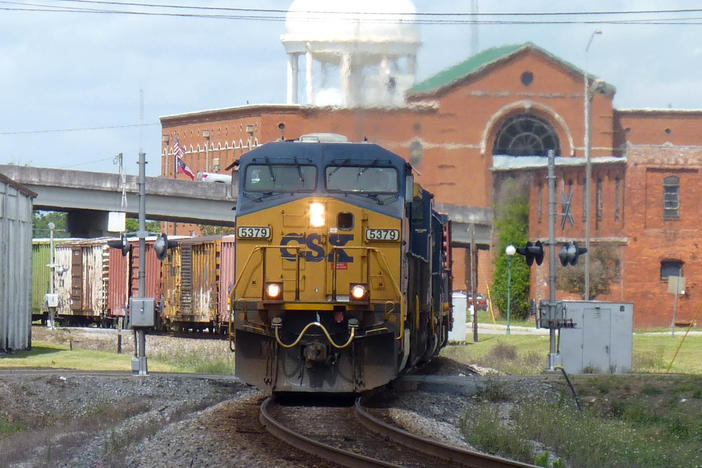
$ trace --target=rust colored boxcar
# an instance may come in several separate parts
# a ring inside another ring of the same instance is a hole
[[[128,279],[130,275],[129,257],[123,255],[120,249],[111,248],[109,254],[109,279],[107,309],[107,315],[113,319],[117,319],[127,315],[129,292],[129,283]]]
[[[219,285],[219,317],[221,325],[228,327],[230,310],[229,305],[229,296],[234,286],[236,280],[235,273],[235,235],[223,236],[221,242]]]
[[[155,252],[154,247],[155,237],[146,239],[145,283],[146,289],[142,294],[139,290],[139,260],[140,252],[138,240],[131,240],[132,249],[131,252],[131,288],[130,292],[132,297],[154,297],[157,304],[161,301],[161,296],[162,292],[161,285],[162,265]]]
[[[200,331],[206,329],[213,332],[223,327],[219,312],[219,289],[218,285],[220,272],[221,236],[215,237],[202,237],[179,240],[178,246],[170,251],[162,263],[163,307],[161,317],[165,326],[170,329]]]
[[[142,295],[139,290],[139,260],[140,252],[138,239],[130,237],[131,253],[127,256],[123,256],[120,249],[110,249],[109,260],[109,291],[106,316],[113,321],[128,314],[129,297],[138,297]],[[158,309],[162,301],[161,292],[161,262],[157,257],[153,247],[156,237],[146,238],[146,247],[145,280],[146,290],[142,296],[147,297],[154,297]]]

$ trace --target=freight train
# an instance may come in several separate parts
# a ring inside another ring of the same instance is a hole
[[[50,243],[49,239],[34,239],[33,244],[33,320],[46,321],[49,312],[44,296],[52,289],[57,296],[56,319],[62,326],[100,326],[104,327],[127,326],[127,310],[130,297],[139,295],[138,285],[139,243],[137,238],[128,239],[131,247],[125,256],[121,250],[108,247],[108,238],[92,239],[55,239],[54,268],[52,275]],[[162,262],[158,259],[154,249],[155,237],[146,238],[146,279],[144,296],[155,298],[157,314],[157,328],[176,331],[217,332],[224,334],[228,328],[228,296],[234,283],[234,236],[188,237],[182,236],[176,239],[178,246],[170,251]]]
[[[446,344],[451,326],[450,226],[447,217],[432,210],[433,196],[414,182],[412,167],[401,157],[375,144],[338,142],[339,137],[320,134],[293,141],[269,143],[243,155],[238,163],[239,184],[236,214],[236,280],[231,297],[230,339],[235,342],[237,376],[267,393],[294,392],[358,393],[387,384],[403,372],[430,360]]]

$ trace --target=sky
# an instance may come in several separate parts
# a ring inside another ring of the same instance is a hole
[[[286,55],[280,40],[286,24],[263,13],[264,19],[252,20],[178,16],[26,11],[16,9],[72,7],[154,13],[158,11],[143,4],[273,9],[288,10],[292,0],[143,0],[128,6],[109,4],[60,0],[17,0],[0,2],[0,163],[117,173],[114,155],[123,153],[127,174],[137,174],[138,151],[146,152],[147,175],[160,175],[161,116],[250,104],[285,103]],[[481,21],[513,21],[576,20],[567,24],[478,24],[479,50],[530,41],[557,56],[600,77],[617,88],[614,104],[617,109],[656,108],[702,109],[702,11],[664,14],[617,16],[616,21],[646,18],[690,21],[697,24],[639,24],[593,23],[614,18],[610,15],[566,16],[480,16]],[[697,9],[699,0],[642,1],[574,0],[567,2],[502,0],[498,2],[478,1],[480,13],[515,13]],[[423,44],[418,56],[417,77],[420,81],[471,56],[471,24],[420,24]],[[471,12],[471,0],[413,0],[418,13]],[[169,13],[224,14],[216,11],[160,9]],[[587,42],[597,28],[603,33],[594,37],[586,54]]]

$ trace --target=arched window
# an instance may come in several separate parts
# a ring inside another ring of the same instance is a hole
[[[498,132],[492,154],[498,155],[521,156],[547,156],[548,150],[554,150],[555,155],[560,155],[560,146],[558,137],[554,129],[548,121],[531,114],[519,114],[506,119]]]
[[[675,259],[667,259],[661,261],[661,268],[660,279],[666,281],[669,276],[683,276],[683,262],[679,260]]]
[[[675,176],[665,177],[663,184],[663,218],[678,218],[680,205],[679,200],[679,193],[680,185],[679,178]]]

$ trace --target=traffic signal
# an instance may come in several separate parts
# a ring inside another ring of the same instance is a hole
[[[525,256],[527,264],[531,266],[535,260],[537,265],[541,265],[543,261],[544,255],[544,250],[541,241],[537,241],[533,245],[530,240],[525,247],[521,247],[516,249],[517,253]]]
[[[572,265],[576,265],[578,260],[579,256],[587,252],[587,248],[578,247],[577,242],[570,242],[570,243],[562,245],[559,253],[559,257],[560,261],[563,266]]]
[[[123,256],[126,256],[131,250],[131,245],[127,239],[126,235],[123,233],[120,238],[121,239],[109,240],[107,243],[109,247],[114,248],[121,249]]]
[[[165,233],[161,233],[154,243],[154,249],[157,256],[160,261],[164,260],[168,252],[168,250],[177,247],[178,243],[175,241],[169,241]]]

